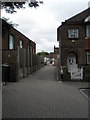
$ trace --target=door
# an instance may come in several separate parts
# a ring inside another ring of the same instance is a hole
[[[68,57],[67,58],[67,64],[68,72],[69,72],[73,71],[76,67],[77,66],[76,61],[76,54],[74,53],[69,53]]]

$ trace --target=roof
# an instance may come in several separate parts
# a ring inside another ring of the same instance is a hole
[[[87,17],[90,16],[90,8],[88,8],[83,11],[70,18],[66,20],[64,21],[66,22],[62,22],[62,23],[57,29],[57,41],[59,41],[59,35],[58,37],[59,29],[61,29],[64,25],[69,24],[77,24],[75,25],[80,24],[85,24],[85,22],[84,22]],[[87,22],[90,24],[90,21]]]
[[[57,41],[59,41],[59,30],[65,25],[76,24],[76,25],[80,24],[78,25],[83,24],[85,24],[85,22],[84,22],[87,17],[90,16],[90,8],[88,8],[83,11],[70,18],[66,20],[64,21],[66,22],[62,22],[62,23],[57,29]],[[90,24],[90,21],[86,22]]]
[[[90,8],[88,8],[83,11],[70,18],[65,21],[65,22],[76,21],[74,22],[79,21],[84,21],[86,17],[88,17],[90,14]]]
[[[22,33],[16,29],[11,25],[5,21],[6,20],[1,19],[2,21],[2,25],[5,25],[7,28],[8,30],[8,27],[13,29],[26,38],[30,41],[34,43],[35,45],[36,43],[31,40]]]
[[[90,14],[90,8],[88,8],[83,11],[70,18],[66,20],[64,20],[66,21],[61,23],[63,24],[59,26],[58,29],[64,25],[64,24],[68,24],[72,23],[73,25],[73,23],[78,24],[79,22],[79,24],[84,22],[85,18],[87,18]]]

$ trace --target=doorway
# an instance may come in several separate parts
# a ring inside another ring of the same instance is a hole
[[[72,52],[68,54],[67,60],[67,64],[68,72],[70,73],[73,69],[77,68],[77,63],[76,65],[77,61],[77,57],[76,53]]]

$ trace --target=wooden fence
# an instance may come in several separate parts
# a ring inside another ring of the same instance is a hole
[[[4,64],[9,65],[10,69],[10,77],[9,81],[19,81],[19,79],[23,78],[29,75],[33,72],[37,70],[43,66],[43,62],[41,61],[43,61],[38,55],[30,53],[30,51],[28,50],[18,48],[17,50],[2,50],[2,64],[4,65],[6,65]],[[2,72],[4,72],[3,70]]]

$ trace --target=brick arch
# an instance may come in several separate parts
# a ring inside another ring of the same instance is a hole
[[[79,63],[80,53],[77,49],[67,49],[65,52],[66,59],[70,53],[75,53],[76,55],[76,62]]]

